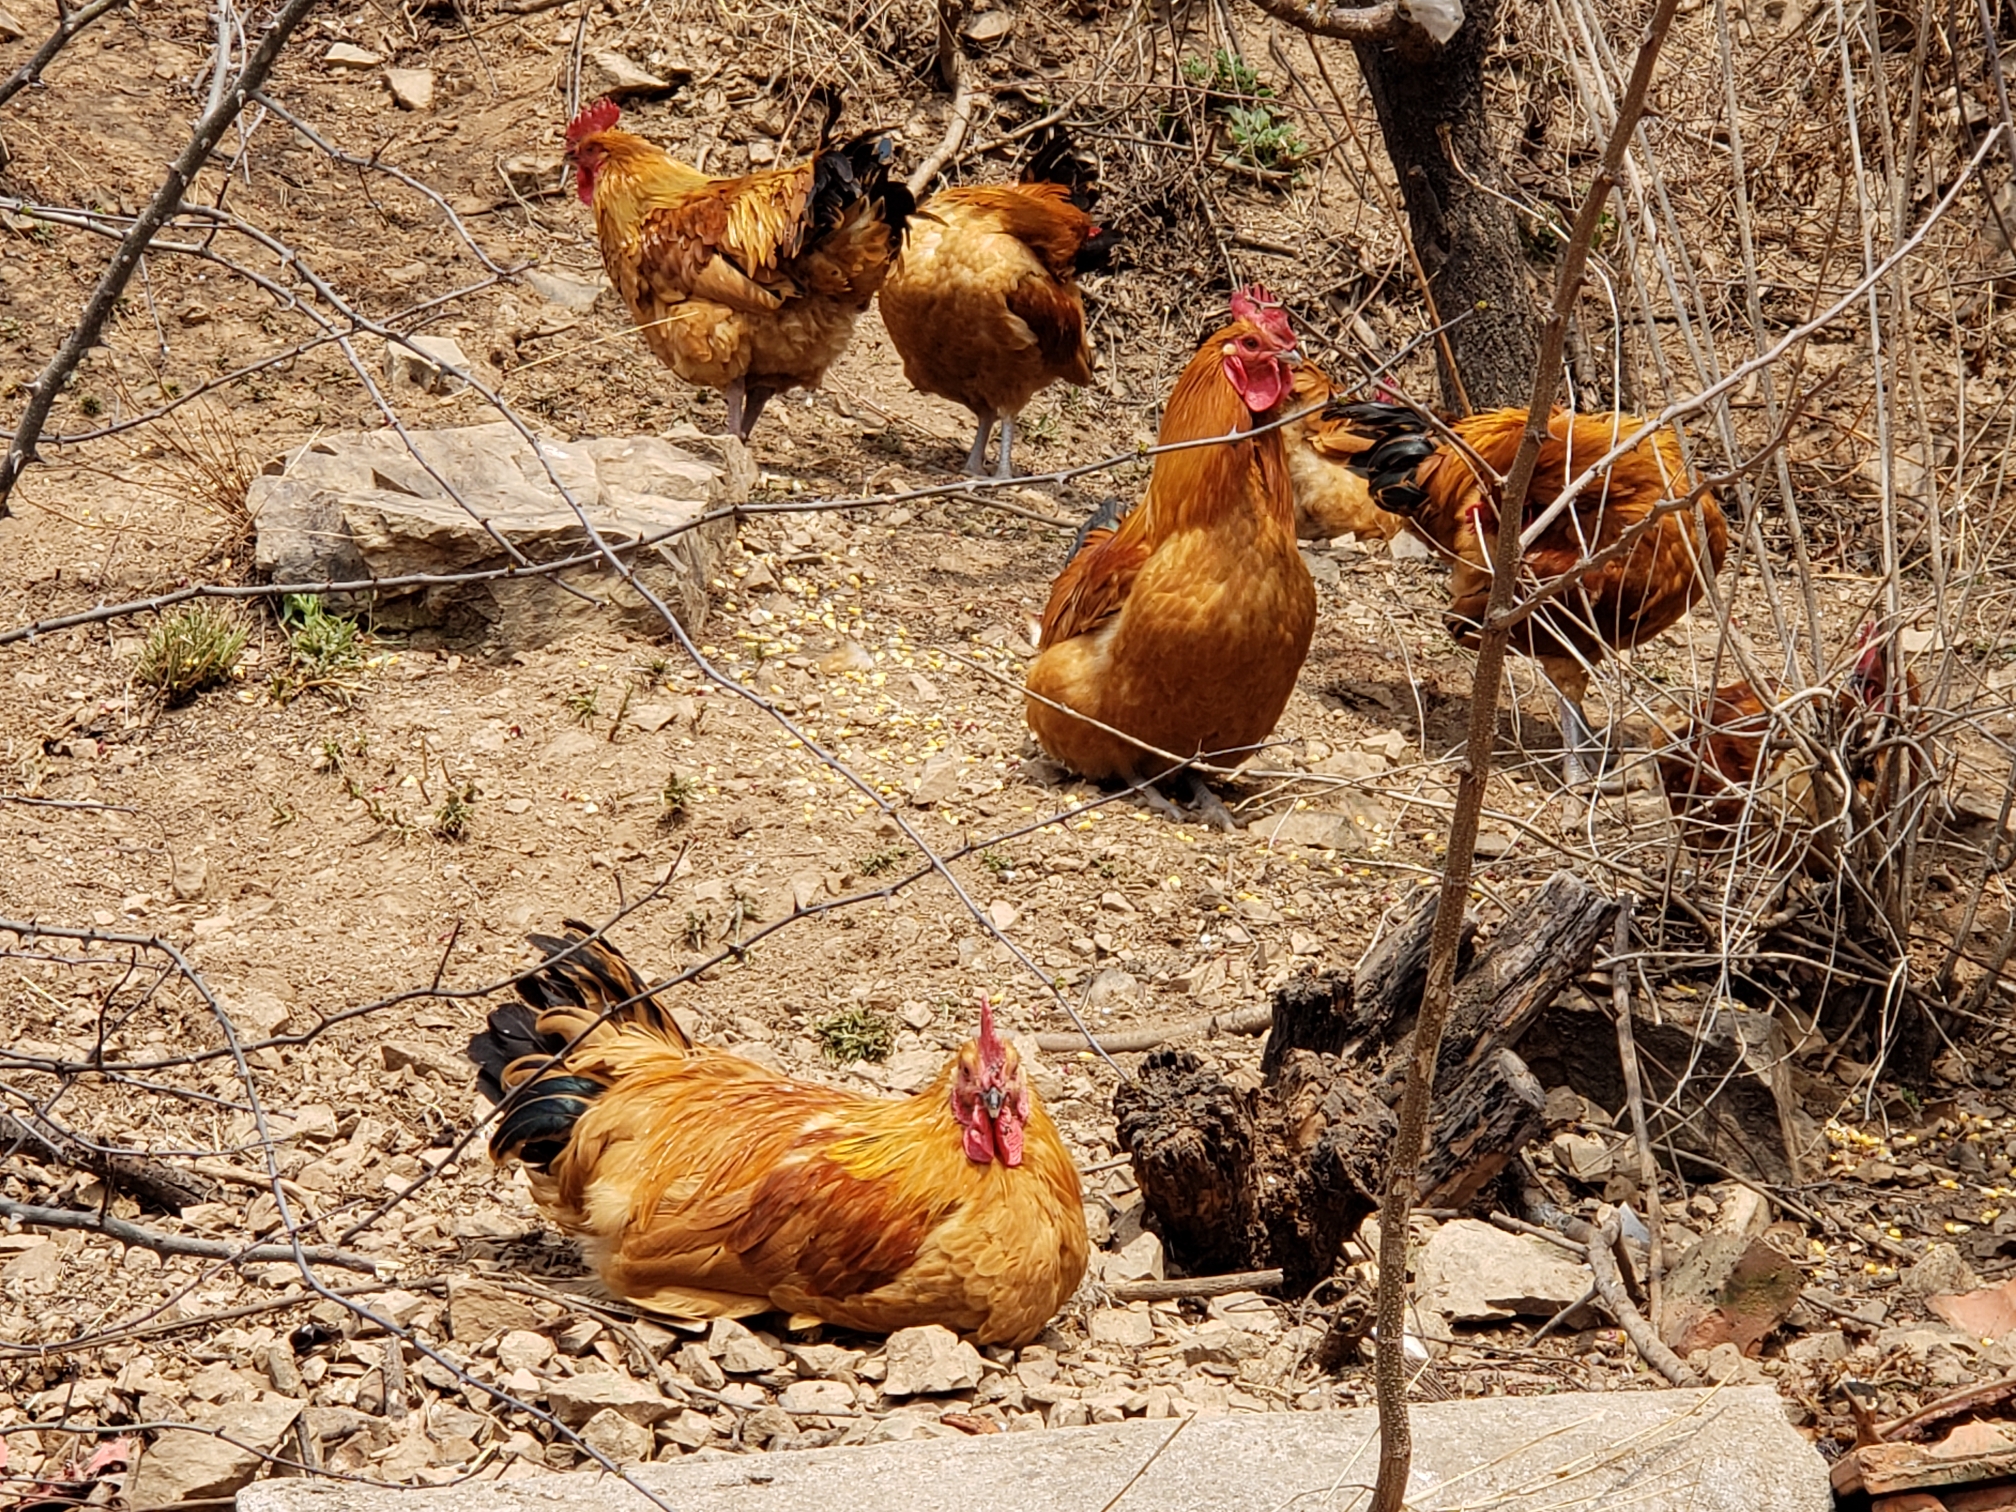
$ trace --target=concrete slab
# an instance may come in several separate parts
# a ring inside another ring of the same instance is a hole
[[[1088,1428],[683,1461],[638,1467],[635,1478],[678,1512],[826,1512],[849,1505],[893,1512],[996,1506],[1034,1512],[1270,1512],[1293,1504],[1349,1511],[1364,1506],[1377,1462],[1376,1420],[1370,1409],[1328,1414],[1233,1415],[1183,1420],[1138,1420]],[[1421,1406],[1414,1410],[1415,1467],[1409,1507],[1426,1512],[1487,1505],[1495,1509],[1629,1506],[1636,1512],[1828,1512],[1832,1504],[1825,1464],[1786,1421],[1780,1398],[1768,1387],[1469,1400]],[[651,1503],[620,1481],[592,1473],[419,1491],[386,1491],[322,1481],[271,1480],[240,1492],[238,1512],[644,1512]]]

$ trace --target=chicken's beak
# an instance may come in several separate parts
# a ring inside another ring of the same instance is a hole
[[[984,1089],[980,1097],[990,1119],[998,1119],[1005,1104],[1005,1090],[998,1086],[989,1086]]]

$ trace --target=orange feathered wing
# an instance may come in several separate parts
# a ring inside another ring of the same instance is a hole
[[[1078,1284],[1089,1252],[1078,1175],[1050,1119],[1033,1095],[1019,1167],[967,1160],[949,1103],[954,1064],[914,1098],[874,1099],[789,1078],[739,1057],[688,1042],[611,946],[586,944],[577,925],[567,940],[539,940],[549,951],[576,944],[578,956],[529,980],[540,1052],[501,1066],[496,1081],[511,1096],[492,1142],[493,1156],[526,1158],[534,1199],[553,1221],[578,1238],[604,1285],[638,1306],[678,1317],[744,1316],[770,1310],[875,1332],[935,1321],[986,1342],[1021,1343],[1036,1335]],[[471,1052],[488,1069],[501,1054],[484,1043],[512,1033],[501,1009]],[[568,1041],[579,1041],[556,1068],[545,1064]]]

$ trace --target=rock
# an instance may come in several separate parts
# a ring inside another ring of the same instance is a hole
[[[201,898],[207,885],[208,877],[207,861],[202,856],[189,856],[181,859],[174,868],[171,884],[171,890],[176,900],[187,902]]]
[[[904,1004],[898,1016],[901,1022],[910,1029],[920,1031],[929,1027],[936,1020],[936,1011],[931,1004],[919,1001],[912,1001]]]
[[[514,1330],[503,1335],[497,1346],[497,1357],[500,1367],[507,1372],[521,1369],[537,1372],[553,1358],[554,1346],[543,1334],[526,1330]]]
[[[432,109],[434,94],[434,75],[431,70],[389,68],[384,72],[388,88],[398,108],[413,111],[427,111]]]
[[[451,373],[450,368],[466,374],[470,369],[469,359],[455,340],[445,337],[417,335],[397,341],[387,340],[384,349],[384,373],[388,382],[395,390],[407,384],[429,394],[444,395],[457,392],[466,387],[466,380]]]
[[[1816,1365],[1835,1363],[1846,1359],[1849,1352],[1844,1334],[1838,1328],[1815,1333],[1791,1341],[1784,1346],[1783,1356],[1787,1361],[1799,1364]]]
[[[1265,1354],[1268,1347],[1265,1341],[1252,1332],[1221,1320],[1213,1320],[1188,1333],[1179,1345],[1179,1355],[1186,1365],[1215,1364],[1233,1366]]]
[[[1726,1341],[1711,1348],[1690,1353],[1686,1358],[1707,1380],[1718,1385],[1737,1386],[1763,1384],[1768,1380],[1758,1362],[1745,1356],[1736,1344]]]
[[[32,1245],[15,1255],[0,1267],[0,1281],[14,1283],[27,1290],[44,1291],[51,1289],[61,1276],[64,1247],[55,1240],[46,1240]]]
[[[1404,561],[1430,561],[1434,554],[1432,548],[1424,540],[1407,530],[1401,530],[1386,545],[1392,559]]]
[[[410,1067],[417,1071],[433,1075],[453,1084],[473,1079],[475,1067],[464,1058],[442,1048],[420,1042],[386,1041],[380,1043],[380,1056],[385,1069],[392,1073]]]
[[[1708,1232],[1736,1234],[1747,1240],[1759,1238],[1771,1224],[1771,1208],[1767,1197],[1746,1186],[1734,1182],[1718,1184],[1704,1190],[1718,1200],[1718,1213]]]
[[[944,1326],[932,1324],[901,1329],[889,1337],[886,1351],[887,1373],[882,1387],[885,1395],[892,1398],[923,1394],[941,1394],[975,1387],[980,1381],[983,1363],[977,1350]]]
[[[968,20],[962,30],[968,40],[983,45],[999,41],[1011,30],[1013,22],[1012,14],[1006,10],[997,8],[983,11]]]
[[[514,194],[527,199],[554,197],[563,191],[564,156],[554,152],[531,152],[503,158],[498,168]],[[545,300],[576,310],[590,308],[601,291],[601,284],[585,284],[536,269],[528,269],[519,276]],[[586,290],[586,303],[575,303],[558,292],[563,288],[574,290],[577,298]]]
[[[366,70],[378,67],[384,61],[380,55],[350,43],[339,42],[331,46],[324,54],[323,61],[329,67],[348,70]]]
[[[949,802],[957,796],[959,787],[959,762],[956,756],[947,752],[940,752],[927,758],[919,769],[919,775],[911,791],[911,802],[917,807],[931,807]]]
[[[1804,1276],[1793,1264],[1766,1243],[1730,1233],[1710,1233],[1689,1249],[1665,1280],[1664,1342],[1684,1357],[1729,1341],[1744,1353],[1778,1326],[1798,1302]]]
[[[622,53],[612,50],[600,50],[590,54],[589,60],[592,65],[583,81],[582,97],[586,99],[594,95],[606,95],[617,100],[659,97],[673,92],[674,84],[647,71]]]
[[[474,1279],[451,1281],[448,1291],[448,1316],[450,1332],[455,1340],[466,1345],[473,1345],[493,1336],[510,1331],[530,1331],[538,1327],[538,1316],[528,1301],[493,1284]]]
[[[273,993],[259,989],[250,989],[227,1000],[224,1005],[241,1040],[266,1039],[278,1033],[291,1017],[291,1007]]]
[[[1108,966],[1099,970],[1085,986],[1083,1002],[1094,1009],[1105,1009],[1120,1005],[1138,1003],[1143,996],[1140,981],[1129,973],[1117,967]]]
[[[686,1376],[706,1389],[718,1391],[726,1384],[726,1375],[705,1346],[697,1343],[689,1343],[680,1347],[675,1360],[675,1367]]]
[[[1005,931],[1011,928],[1020,918],[1019,912],[1008,900],[996,900],[987,908],[987,916],[997,929]]]
[[[1090,1423],[1091,1410],[1082,1399],[1070,1398],[1054,1402],[1045,1409],[1045,1423],[1052,1428],[1082,1427]]]
[[[600,1322],[592,1317],[575,1321],[560,1331],[555,1341],[556,1348],[561,1352],[570,1356],[579,1356],[587,1354],[603,1331]]]
[[[1279,817],[1257,821],[1250,827],[1256,837],[1273,844],[1294,844],[1316,849],[1353,850],[1358,847],[1360,837],[1350,818],[1343,814],[1310,809],[1291,812]]]
[[[712,1322],[706,1348],[718,1360],[722,1369],[731,1374],[758,1374],[784,1367],[786,1360],[782,1353],[764,1343],[744,1325],[733,1319],[717,1318]]]
[[[605,1411],[613,1411],[635,1423],[649,1427],[676,1413],[682,1405],[666,1399],[656,1387],[611,1371],[595,1371],[545,1382],[545,1395],[555,1417],[570,1427],[579,1427]]]
[[[690,1408],[658,1425],[655,1431],[658,1438],[686,1450],[694,1450],[704,1446],[716,1431],[712,1419]]]
[[[273,581],[354,580],[463,572],[506,566],[510,557],[389,431],[322,436],[288,454],[248,489],[247,506],[259,523],[254,562]],[[734,530],[726,519],[686,530],[716,495],[721,473],[714,465],[652,436],[564,442],[541,439],[545,458],[596,527],[611,544],[682,530],[637,554],[638,576],[678,617],[689,633],[699,633],[707,611],[707,585]],[[474,644],[492,637],[502,651],[524,651],[584,628],[610,629],[610,608],[629,629],[663,633],[660,615],[625,585],[586,564],[561,575],[609,604],[586,602],[537,576],[491,580],[425,589],[379,591],[369,603],[376,624],[399,632],[429,631],[437,641]],[[587,548],[581,525],[528,445],[507,423],[411,433],[427,464],[510,544],[533,560],[580,554]],[[331,595],[331,609],[352,613],[366,605],[356,596]]]
[[[862,1352],[840,1346],[827,1344],[800,1345],[786,1344],[782,1349],[802,1376],[808,1378],[836,1378],[851,1375],[864,1359]]]
[[[1460,1219],[1443,1224],[1428,1239],[1415,1266],[1420,1305],[1452,1321],[1479,1322],[1518,1316],[1550,1317],[1583,1297],[1593,1282],[1588,1271],[1563,1250],[1540,1239],[1507,1233],[1478,1220]]]
[[[9,43],[19,40],[27,34],[21,22],[7,9],[0,7],[0,43]]]
[[[619,1466],[649,1461],[655,1448],[653,1431],[612,1408],[603,1408],[592,1417],[579,1429],[583,1442]]]
[[[788,1413],[805,1413],[844,1414],[852,1411],[854,1404],[853,1389],[841,1382],[826,1380],[801,1380],[786,1386],[779,1397],[779,1405]]]
[[[1609,1145],[1602,1139],[1564,1131],[1550,1142],[1550,1149],[1558,1166],[1574,1179],[1586,1183],[1601,1183],[1611,1174],[1615,1166],[1615,1158]]]
[[[1971,1291],[1979,1285],[1978,1278],[1954,1245],[1942,1242],[1933,1245],[1900,1276],[1901,1289],[1908,1295],[1927,1297]]]
[[[1147,1312],[1123,1308],[1105,1308],[1093,1311],[1089,1319],[1089,1336],[1094,1344],[1128,1347],[1144,1347],[1154,1343],[1154,1331],[1151,1317]]]
[[[1932,1295],[1926,1298],[1926,1306],[1936,1317],[1976,1338],[2003,1338],[2016,1330],[2016,1280],[1996,1286],[1957,1294]]]
[[[125,1498],[134,1512],[142,1512],[191,1500],[229,1497],[251,1482],[265,1462],[260,1451],[275,1449],[302,1410],[301,1402],[270,1396],[261,1402],[240,1402],[199,1410],[190,1420],[199,1426],[217,1429],[231,1439],[165,1428],[144,1451]]]
[[[836,675],[848,672],[871,672],[876,669],[873,655],[851,638],[846,638],[818,661],[818,670],[827,675]]]
[[[1145,1280],[1161,1280],[1167,1276],[1162,1244],[1158,1235],[1143,1231],[1116,1253],[1103,1257],[1103,1274],[1106,1281]]]

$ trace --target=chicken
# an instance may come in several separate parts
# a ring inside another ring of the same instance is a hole
[[[572,920],[563,938],[532,936],[548,962],[518,985],[524,1002],[499,1008],[469,1046],[487,1094],[504,1105],[489,1146],[494,1160],[522,1160],[540,1210],[581,1242],[587,1258],[612,1293],[641,1308],[686,1320],[785,1311],[799,1327],[818,1321],[877,1333],[937,1322],[985,1343],[1020,1345],[1035,1337],[1081,1280],[1089,1253],[1079,1175],[1014,1048],[1003,1041],[983,1000],[978,1039],[967,1042],[927,1087],[908,1099],[878,1099],[814,1084],[690,1041],[617,950]]]
[[[1320,410],[1291,419],[1282,427],[1295,499],[1296,534],[1300,540],[1331,540],[1345,535],[1390,540],[1405,528],[1405,519],[1374,504],[1367,479],[1348,467],[1348,462],[1364,448],[1354,432],[1325,423]],[[1328,405],[1333,391],[1329,377],[1313,363],[1303,362],[1297,365],[1290,413]]]
[[[1036,393],[1059,379],[1081,387],[1093,382],[1092,357],[1076,275],[1106,265],[1115,238],[1090,215],[1095,196],[1090,165],[1073,153],[1063,133],[1054,131],[1034,154],[1020,184],[947,188],[925,202],[909,225],[905,244],[879,295],[882,318],[911,386],[965,406],[978,418],[966,472],[984,473],[987,442],[997,419],[1001,425],[997,477],[1012,477],[1011,453],[1017,416]]]
[[[1115,527],[1097,522],[1054,583],[1042,620],[1038,654],[1027,675],[1026,719],[1046,754],[1088,779],[1137,782],[1163,777],[1189,757],[1236,761],[1268,738],[1285,706],[1311,642],[1315,616],[1315,587],[1297,549],[1285,447],[1278,427],[1238,440],[1156,454],[1144,500]],[[1177,380],[1157,440],[1163,446],[1249,432],[1280,413],[1290,394],[1295,337],[1285,313],[1264,289],[1255,285],[1232,296],[1233,322],[1207,340]],[[1223,827],[1233,827],[1222,806],[1186,767],[1184,781],[1203,812]]]
[[[839,106],[831,98],[820,148],[807,163],[730,178],[711,178],[617,126],[618,107],[606,98],[584,109],[566,129],[567,156],[578,176],[580,198],[592,208],[606,270],[656,356],[688,382],[724,391],[730,432],[746,442],[768,398],[791,387],[815,387],[845,348],[857,319],[882,285],[914,202],[905,187],[889,178],[890,140],[871,131],[833,148],[824,145]]]
[[[1719,850],[1733,844],[1749,813],[1752,825],[1759,822],[1756,809],[1772,724],[1770,709],[1749,682],[1740,680],[1716,690],[1707,710],[1696,710],[1683,729],[1669,732],[1670,739],[1655,759],[1670,810],[1681,823],[1683,838],[1700,850]]]
[[[1593,567],[1558,597],[1513,627],[1512,646],[1539,661],[1559,699],[1569,782],[1586,780],[1583,758],[1594,744],[1582,708],[1591,669],[1608,651],[1632,648],[1671,628],[1698,599],[1727,554],[1727,525],[1713,494],[1700,490],[1699,505],[1706,536],[1687,502],[1692,485],[1673,433],[1660,429],[1624,455],[1553,520],[1522,556],[1522,582],[1543,584],[1612,547],[1670,499],[1683,502],[1645,527],[1621,553]],[[1398,515],[1453,561],[1451,600],[1444,622],[1461,644],[1475,645],[1492,583],[1489,553],[1497,522],[1494,497],[1459,450],[1434,436],[1424,418],[1404,406],[1378,403],[1336,403],[1310,426],[1327,466],[1368,479],[1373,503]],[[1628,414],[1574,414],[1556,410],[1541,448],[1525,514],[1529,524],[1580,473],[1645,422]],[[1504,475],[1513,463],[1528,415],[1510,407],[1457,420],[1450,429],[1493,470]]]

